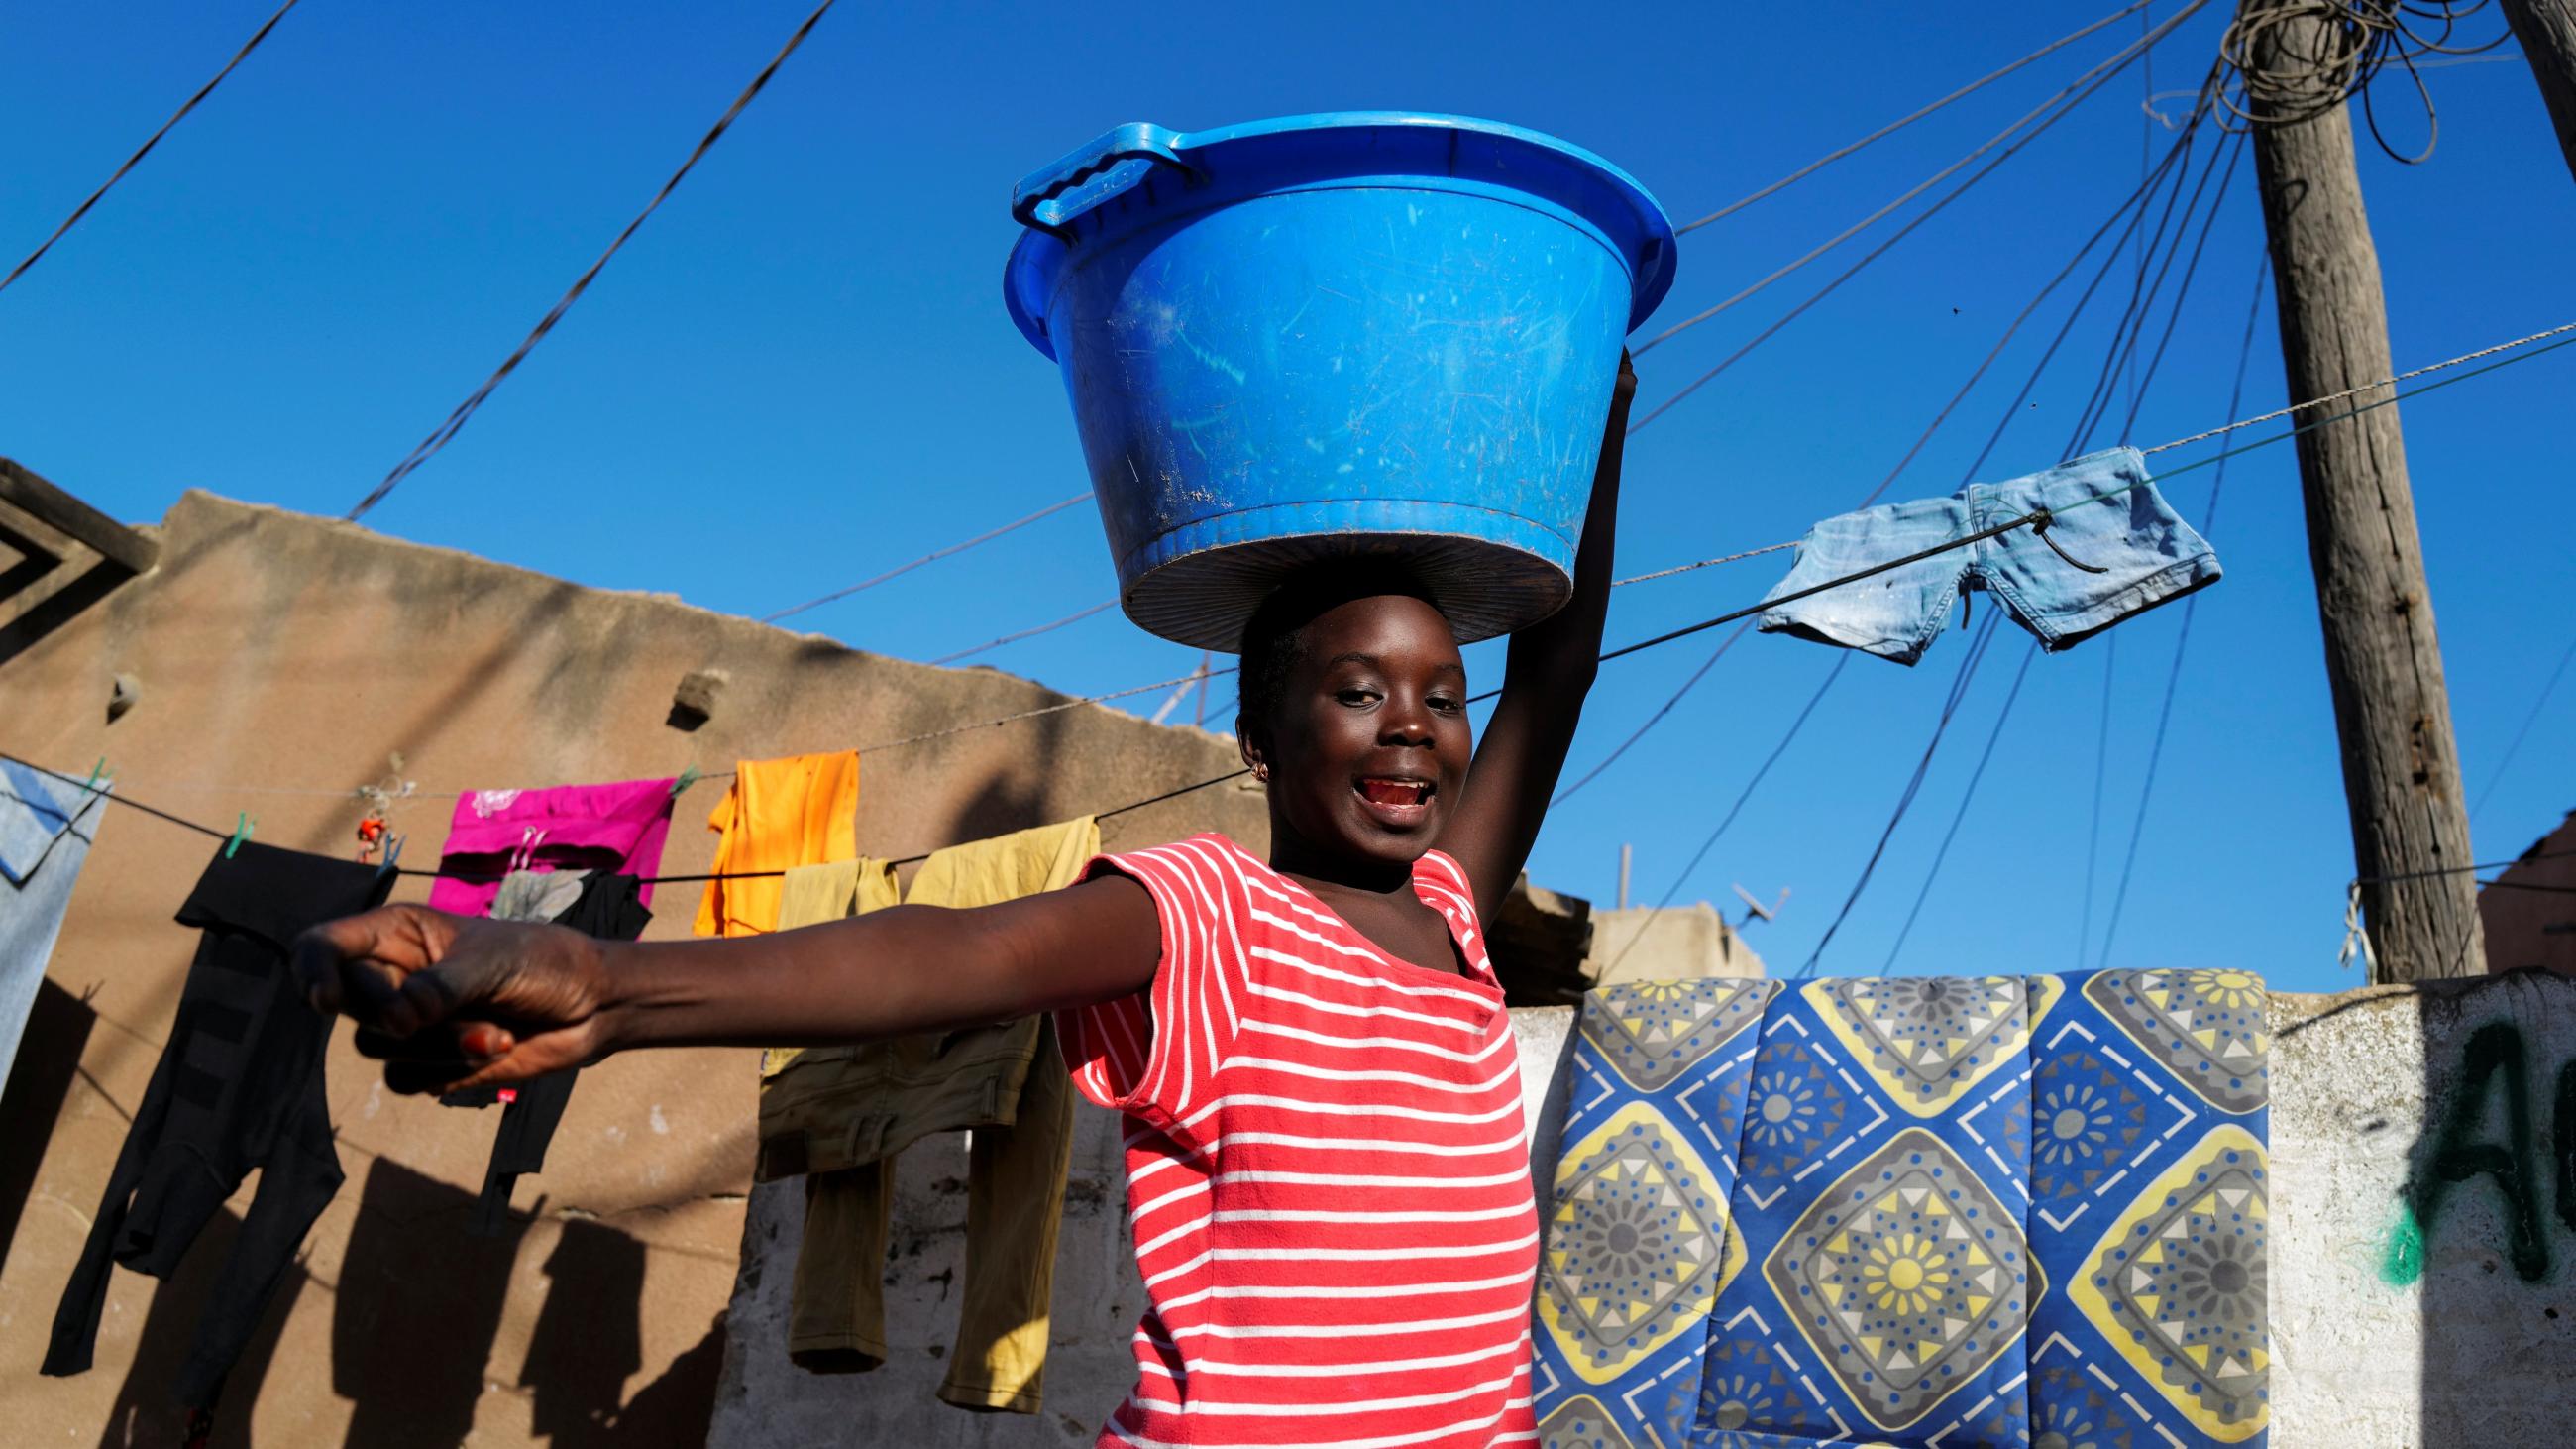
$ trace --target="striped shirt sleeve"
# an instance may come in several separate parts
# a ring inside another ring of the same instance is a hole
[[[1176,1133],[1210,1092],[1209,1081],[1231,1047],[1246,989],[1246,958],[1240,938],[1245,892],[1236,846],[1219,836],[1204,835],[1174,845],[1096,858],[1085,868],[1084,879],[1119,873],[1142,884],[1154,901],[1161,937],[1156,977],[1144,990],[1116,1000],[1057,1012],[1057,1030],[1077,1087],[1089,1100]]]

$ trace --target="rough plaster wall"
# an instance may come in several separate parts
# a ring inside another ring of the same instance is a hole
[[[381,777],[394,750],[425,789],[624,779],[878,741],[1047,705],[1063,697],[993,670],[918,667],[648,595],[605,593],[344,525],[189,493],[164,521],[162,563],[0,665],[0,749],[81,772],[105,753],[124,793],[210,821],[250,809],[261,841],[334,854],[348,851],[359,812],[344,794],[244,794],[229,785],[338,792]],[[487,1159],[496,1116],[390,1097],[339,1033],[327,1069],[347,1184],[307,1241],[307,1257],[230,1386],[219,1446],[695,1443],[713,1395],[748,1188],[756,1089],[748,1052],[695,1050],[613,1060],[583,1077],[543,1172],[518,1184],[519,1233],[487,1244],[459,1230]],[[0,1101],[0,1181],[27,1189],[0,1206],[0,1443],[176,1444],[178,1416],[162,1395],[221,1252],[209,1239],[173,1285],[117,1274],[92,1371],[64,1381],[33,1374],[58,1297],[165,1035],[193,939],[170,919],[212,849],[210,841],[130,811],[112,811],[81,881],[12,1089]],[[862,849],[895,857],[1103,807],[1233,768],[1232,742],[1088,707],[865,758],[859,825]],[[1107,822],[1108,845],[1124,849],[1211,827],[1266,847],[1259,797],[1227,785]],[[702,827],[722,788],[711,781],[682,799],[664,871],[706,870],[715,838]],[[732,675],[711,721],[692,735],[665,724],[677,680],[711,665]],[[434,864],[452,800],[419,799],[397,810],[410,865]],[[654,937],[686,933],[697,896],[685,885],[656,893]],[[103,711],[118,671],[143,680],[143,703],[112,725]]]
[[[922,1449],[1077,1449],[1090,1445],[1135,1378],[1130,1341],[1145,1307],[1124,1206],[1125,1184],[1117,1116],[1085,1102],[1079,1104],[1066,1214],[1059,1241],[1044,1405],[1038,1416],[984,1415],[962,1412],[935,1399],[956,1321],[956,1287],[964,1256],[966,1138],[961,1133],[927,1140],[901,1156],[886,1281],[888,1363],[865,1375],[815,1376],[788,1362],[784,1345],[802,1224],[803,1189],[794,1181],[757,1187],[752,1195],[710,1443],[730,1449],[822,1449],[826,1446],[900,1445]],[[1564,1048],[1572,1012],[1536,1007],[1511,1012],[1523,1070],[1526,1123],[1550,1145],[1533,1170],[1552,1178],[1555,1128],[1565,1112]]]
[[[2455,1448],[2576,1443],[2576,1074],[2576,1011],[2576,980],[2525,971],[2474,983],[2274,999],[2272,1155],[2276,1198],[2273,1270],[2275,1444]],[[2404,1266],[2405,1206],[2466,1162],[2481,1166],[2448,1190],[2423,1225],[2420,1277]],[[2522,1252],[2516,1253],[2516,1202],[2528,1211]]]

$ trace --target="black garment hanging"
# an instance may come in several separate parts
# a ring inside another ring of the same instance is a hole
[[[567,1106],[580,1069],[574,1068],[518,1084],[505,1108],[471,1229],[476,1236],[493,1237],[504,1232],[516,1178],[541,1170],[547,1149]],[[598,873],[585,880],[578,898],[552,921],[598,939],[627,941],[637,938],[651,921],[651,912],[639,902],[640,880],[630,875]],[[499,1101],[499,1089],[484,1087],[441,1096],[441,1105],[479,1108]]]
[[[202,1229],[254,1168],[261,1174],[255,1195],[174,1388],[182,1406],[210,1409],[306,1233],[344,1181],[325,1101],[323,1065],[332,1020],[311,1010],[289,972],[286,949],[307,927],[382,904],[395,877],[372,866],[240,841],[210,861],[176,919],[204,931],[184,983],[173,1028],[115,1166],[91,1232],[61,1300],[41,1373],[66,1376],[88,1369],[114,1262],[157,1278],[169,1277]]]

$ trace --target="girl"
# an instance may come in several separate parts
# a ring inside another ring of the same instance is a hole
[[[977,910],[898,906],[837,923],[751,938],[633,944],[395,904],[318,928],[297,946],[297,967],[316,1009],[350,1014],[396,1091],[427,1092],[525,1080],[641,1046],[824,1045],[951,1029],[1052,1012],[1081,1092],[1128,1117],[1129,1211],[1149,1308],[1133,1340],[1140,1379],[1097,1440],[1106,1446],[1282,1445],[1462,1446],[1533,1442],[1528,1325],[1539,1244],[1513,1039],[1478,924],[1510,890],[1533,843],[1595,671],[1610,584],[1622,443],[1635,377],[1622,357],[1568,605],[1511,640],[1507,678],[1480,750],[1471,750],[1467,679],[1450,625],[1426,594],[1403,579],[1341,570],[1291,582],[1261,604],[1242,641],[1241,755],[1267,789],[1272,856],[1266,865],[1219,835],[1097,860],[1072,888]]]

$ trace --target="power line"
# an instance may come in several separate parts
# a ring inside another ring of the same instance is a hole
[[[2093,783],[2085,859],[2076,966],[2079,971],[2089,946],[2104,792],[2106,786],[2118,634],[2107,637],[2101,699],[2097,723],[2097,765]]]
[[[556,326],[611,259],[668,197],[768,84],[780,67],[801,45],[836,0],[821,0],[764,68],[748,84],[646,206],[626,226],[517,347],[436,429],[410,452],[346,516],[351,522],[362,518],[408,476],[446,446],[495,389]]]
[[[1936,200],[1862,258],[1742,346],[1630,426],[1631,436],[1719,375],[1828,295],[1978,183],[2107,83],[2139,53],[2133,43],[2124,60],[2062,105],[2058,112],[2027,133],[1952,190]],[[2187,9],[2158,29],[2158,38],[2189,13]]]
[[[2130,375],[2129,404],[2123,428],[2134,421],[2159,370],[2227,193],[2226,189],[2248,145],[2242,136],[2213,149],[2175,228],[2159,221],[2157,238],[2146,243],[2148,253],[2169,235],[2170,241],[2153,280],[2132,303],[2115,330],[2115,347]],[[2219,190],[2204,218],[2174,295],[2159,343],[2142,373],[2135,369],[2135,358],[2149,319],[2187,231],[2213,176],[2219,180]],[[2080,420],[2075,439],[2066,450],[2070,457],[2089,450],[2093,433],[2107,418],[2114,394],[2106,376],[2097,387]],[[2227,155],[2224,173],[2218,167],[2221,151]]]
[[[1822,937],[1795,974],[1796,979],[1812,977],[1819,960],[1872,878],[1895,831],[1919,793],[1932,760],[1994,636],[2000,611],[1990,611],[1970,644],[1926,746],[1889,819],[1860,874]]]
[[[770,624],[877,586],[937,560],[965,551],[1061,512],[1091,498],[1093,493],[1086,490],[1060,500],[1037,511],[973,537],[932,551],[899,566],[851,585],[764,616],[758,622]]]
[[[226,64],[163,123],[111,176],[92,193],[37,247],[0,280],[0,291],[5,291],[75,225],[173,129],[216,89],[263,41],[298,0],[287,0],[255,31]]]
[[[1013,632],[976,646],[927,661],[932,666],[945,665],[986,652],[1004,645],[1047,633],[1087,619],[1114,607],[1118,601],[1113,598],[1047,623]]]
[[[2407,381],[2417,377],[2576,332],[2576,321],[2495,345],[2313,399],[2141,450],[2145,454],[2157,453],[2291,415],[2295,413]]]
[[[2122,232],[2122,242],[2145,216],[2145,206],[2159,180],[2187,151],[2189,140],[2205,111],[2196,111],[2183,134],[2142,182],[2083,243],[2060,271],[2031,298],[1972,372],[1883,479],[1856,506],[1866,508],[1891,487],[1974,388],[2037,309],[2066,279],[2121,218],[2135,212]],[[1557,803],[1591,782],[1661,722],[1696,685],[1744,632],[1740,629],[1726,640],[1645,720],[1608,755],[1556,796]],[[2117,257],[2120,243],[2115,241],[2111,253],[2022,390],[2025,396]],[[1647,581],[1796,546],[1794,540],[1634,577],[1621,583]],[[2018,396],[1968,473],[1972,474],[1999,440],[2020,401]]]
[[[2023,659],[1953,815],[1910,909],[1877,974],[1887,976],[1917,920],[1981,783],[2032,664],[2042,651],[2035,640]]]
[[[2195,242],[2191,259],[2179,284],[2163,330],[2147,365],[2146,376],[2150,382],[2159,370],[2171,341],[2215,222],[2219,214],[2236,166],[2247,146],[2241,137],[2228,164],[2228,172],[2220,178],[2218,195],[2203,222],[2201,233]],[[2135,426],[2145,391],[2143,385],[2132,397],[2130,410],[2123,419],[2121,437],[2130,436]]]
[[[2139,0],[2056,40],[1843,147],[1738,200],[1674,229],[1677,237],[1714,222],[1763,199],[1876,142],[2022,68],[2133,13],[2144,10],[2151,0]]]
[[[2161,32],[2130,43],[1966,154],[1824,242],[1716,304],[1678,322],[1630,349],[1639,358],[1678,334],[1711,319],[1793,273],[1885,217],[2008,140],[2035,121],[2040,123],[2022,142],[2041,134],[2100,85],[2086,86],[2099,75],[2105,81],[2151,47]],[[2207,0],[2195,0],[2162,27],[2168,31]],[[2057,115],[2039,119],[2055,108]]]
[[[2020,691],[2030,663],[2037,651],[2035,645],[2032,657],[2026,657],[1990,735],[1984,752],[1960,799],[1951,824],[1926,871],[1925,880],[1879,971],[1883,976],[1891,969],[1916,921],[1977,792],[1994,749]],[[2101,285],[2119,261],[2120,244],[2114,245],[2027,379],[2004,412],[1997,429],[1967,469],[1963,481],[1971,480],[1984,464],[2025,399],[2036,384]],[[2209,114],[2205,105],[2194,110],[2162,161],[2148,170],[2125,208],[2134,205],[2137,210],[2122,235],[2123,242],[2137,232],[2147,213],[2147,207],[2167,172],[2173,171],[2176,198],[2181,195],[2182,179],[2188,172],[2187,163],[2182,170],[2173,169],[2189,155],[2198,128]],[[2143,289],[2133,291],[2130,308],[2115,328],[2115,344],[2106,354],[2096,382],[2096,394],[2100,395],[2105,384],[2119,375],[2134,359],[2139,332],[2130,332],[2123,346],[2121,336],[2130,315],[2144,316],[2140,303]],[[2137,253],[2140,268],[2168,234],[2173,236],[2178,247],[2180,235],[2172,229],[2173,209],[2170,201],[2158,222],[2154,238],[2144,238]],[[2132,377],[2132,408],[2137,405],[2152,382],[2162,356],[2150,363],[2143,377]],[[2107,762],[2107,754],[2097,765],[2094,827],[2097,839],[2100,814],[2099,791]],[[2184,208],[2184,225],[2211,177],[2212,168],[2204,168],[2200,185],[2194,188],[2192,204]],[[2107,686],[2111,660],[2107,657],[2103,725],[2106,748],[2110,701]],[[2088,854],[2086,911],[2089,919],[2092,865]],[[2095,234],[2096,241],[2121,214],[2116,211]],[[2188,286],[2188,280],[2177,293],[2174,304],[2177,315]],[[2060,274],[2059,281],[2081,260],[2082,252]],[[2117,641],[2116,636],[2107,643],[2115,655]],[[2186,280],[2197,265],[2197,251],[2192,269],[2186,270]],[[2071,453],[2078,444],[2071,440],[2067,451]],[[2168,264],[2173,253],[2168,249]],[[2089,936],[2089,923],[2084,929]]]
[[[2106,968],[2131,881],[2175,701],[2199,597],[2198,592],[2186,597],[2175,648],[2147,759],[2137,807],[2096,965]],[[2269,257],[2258,258],[2255,286],[2249,304],[2227,411],[2232,414],[2239,406],[2269,272]],[[2200,528],[2204,536],[2212,528],[2223,489],[2226,468],[2223,460],[2218,466]]]
[[[2472,817],[2482,808],[2500,782],[2558,684],[2567,671],[2571,661],[2576,661],[2576,640],[2571,640],[2568,649],[2564,652],[2527,713],[2510,744],[2490,773],[2488,780],[2471,809]]]
[[[1614,975],[1618,965],[1647,932],[1656,916],[1669,907],[1715,844],[1731,826],[1764,778],[1802,731],[1813,712],[1850,662],[1851,652],[1840,652],[1829,672],[1792,721],[1791,725],[1746,783],[1736,799],[1705,838],[1666,891],[1602,973],[1605,978]]]
[[[1695,686],[1752,627],[1748,621],[1723,639],[1691,675],[1654,711],[1614,748],[1580,777],[1560,790],[1549,803],[1551,808],[1562,803],[1604,773],[1669,714]]]

